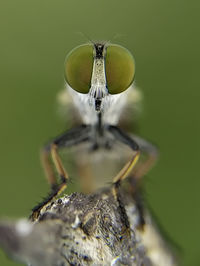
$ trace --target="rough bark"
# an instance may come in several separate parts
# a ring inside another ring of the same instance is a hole
[[[115,199],[111,190],[105,190],[91,195],[85,195],[78,193],[74,193],[69,196],[62,197],[43,208],[37,220],[33,222],[26,220],[19,220],[15,222],[5,221],[0,221],[0,244],[7,253],[15,259],[31,266],[43,266],[88,265],[143,265],[147,266],[154,265],[165,266],[176,265],[174,257],[172,253],[161,236],[157,228],[153,223],[149,213],[144,209],[142,213],[137,203],[129,193],[121,193],[121,197],[120,202]],[[141,226],[141,218],[143,221]]]

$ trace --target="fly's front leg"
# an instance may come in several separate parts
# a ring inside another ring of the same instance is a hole
[[[133,156],[132,157],[128,162],[115,177],[114,176],[113,183],[114,185],[121,182],[123,180],[129,175],[136,164],[139,158],[140,154],[139,145],[130,137],[124,132],[122,130],[115,126],[109,126],[108,129],[109,132],[119,141],[129,146],[134,152]]]
[[[152,167],[158,158],[158,151],[156,147],[154,145],[147,141],[137,136],[133,135],[128,135],[116,126],[108,126],[108,131],[112,133],[115,138],[116,139],[121,142],[129,146],[134,152],[134,154],[132,158],[122,169],[115,177],[113,181],[113,183],[119,182],[126,178],[131,172],[133,169],[133,183],[136,185],[141,179]],[[145,154],[146,158],[140,161],[139,161],[137,165],[136,164],[139,158],[140,153]]]
[[[52,166],[50,158],[49,159],[51,152],[51,145],[49,144],[42,148],[40,152],[40,157],[41,163],[43,167],[47,181],[48,182],[50,186],[52,191],[57,187],[57,182],[53,167]]]
[[[41,154],[42,163],[46,173],[47,179],[51,187],[51,191],[49,195],[40,203],[32,210],[31,220],[35,220],[38,216],[41,209],[59,194],[67,187],[67,182],[69,179],[67,172],[64,167],[60,157],[58,153],[58,150],[63,147],[68,147],[76,145],[89,140],[90,136],[90,126],[84,126],[84,125],[77,128],[69,130],[69,131],[51,141],[48,145],[45,146],[43,151]],[[57,182],[54,173],[50,160],[49,155],[51,154],[52,161],[60,178],[60,182]]]
[[[141,158],[137,165],[133,171],[132,178],[131,176],[130,181],[132,192],[135,192],[140,184],[141,181],[143,176],[153,167],[158,158],[159,154],[158,150],[156,146],[140,137],[135,135],[131,135],[131,136],[138,144],[140,148],[141,153],[146,156],[144,157],[146,158]]]
[[[137,208],[139,216],[138,224],[138,228],[142,230],[144,229],[145,222],[144,215],[143,201],[140,184],[141,185],[142,178],[153,166],[158,158],[159,152],[158,154],[158,150],[154,145],[138,136],[132,135],[131,136],[138,144],[140,148],[142,154],[145,155],[145,158],[141,158],[141,159],[133,170],[133,172],[129,179],[129,184],[130,184],[129,188],[132,195],[135,201]]]
[[[133,170],[133,172],[129,179],[129,185],[130,192],[134,198],[135,204],[137,207],[139,217],[138,222],[138,229],[142,230],[144,229],[145,221],[144,210],[142,193],[141,192],[141,184],[142,178],[153,166],[158,158],[158,150],[154,145],[138,136],[132,135],[131,136],[138,144],[140,148],[141,154],[146,156],[145,157],[140,159],[136,166]]]
[[[131,159],[113,179],[113,193],[115,197],[118,202],[119,210],[127,232],[129,232],[129,224],[127,215],[121,198],[119,189],[121,181],[125,179],[131,172],[133,169],[133,174],[129,180],[130,182],[130,188],[136,204],[139,216],[139,220],[138,227],[142,229],[145,223],[143,212],[143,202],[140,194],[138,190],[139,182],[144,174],[146,174],[153,165],[158,156],[158,152],[155,146],[146,141],[139,137],[135,136],[130,136],[128,135],[118,128],[114,126],[109,126],[108,129],[113,135],[117,140],[127,145],[134,151],[134,155]],[[144,162],[140,162],[136,165],[139,158],[140,152],[147,153],[147,158]]]
[[[132,157],[128,162],[114,178],[113,181],[113,194],[115,198],[118,202],[118,207],[120,214],[120,216],[124,225],[125,229],[122,233],[125,234],[130,233],[130,228],[127,214],[121,197],[120,190],[120,185],[122,180],[123,180],[129,175],[136,164],[139,158],[140,154],[139,147],[137,143],[125,133],[117,127],[115,126],[108,126],[108,131],[119,141],[129,146],[134,152],[133,156]]]

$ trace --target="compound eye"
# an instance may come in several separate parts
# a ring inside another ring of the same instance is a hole
[[[105,65],[106,77],[107,87],[110,94],[115,94],[120,93],[126,90],[132,83],[134,79],[135,71],[135,64],[134,59],[129,51],[121,46],[112,44],[107,47],[106,52]]]
[[[83,93],[88,93],[90,88],[93,66],[93,46],[88,44],[86,44],[77,47],[70,52],[67,56],[65,62],[65,79],[66,81],[70,86],[72,88],[78,92]]]

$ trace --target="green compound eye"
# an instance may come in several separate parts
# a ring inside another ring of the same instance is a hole
[[[110,94],[115,94],[120,93],[124,91],[130,86],[134,79],[135,71],[135,64],[134,59],[129,51],[121,46],[112,44],[107,47],[106,51],[105,64],[107,87]]]
[[[66,81],[70,86],[71,87],[78,92],[83,93],[88,93],[90,88],[93,65],[93,45],[86,44],[77,47],[70,52],[67,56],[65,62],[65,77]]]

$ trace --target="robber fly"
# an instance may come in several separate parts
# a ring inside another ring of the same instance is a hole
[[[127,133],[118,126],[121,117],[134,90],[135,64],[134,59],[130,52],[122,46],[105,42],[92,42],[77,47],[68,54],[65,61],[65,74],[66,90],[79,114],[81,120],[80,124],[54,139],[43,148],[42,153],[42,162],[49,182],[51,187],[51,191],[48,197],[34,208],[32,217],[37,217],[41,209],[65,189],[67,185],[69,178],[68,174],[64,167],[58,152],[59,148],[76,146],[87,144],[89,148],[90,154],[98,153],[101,149],[109,153],[114,149],[117,143],[127,146],[131,152],[131,157],[114,177],[112,181],[113,187],[113,194],[115,195],[121,181],[132,174],[133,167],[135,170],[132,179],[139,180],[151,167],[157,156],[157,150],[153,145],[139,137]],[[60,181],[57,182],[51,162],[50,156],[56,169]],[[138,164],[137,162],[141,153],[146,154],[146,158]],[[100,164],[101,172],[103,176],[105,169],[104,164]],[[87,162],[88,155],[86,150],[84,155]],[[135,169],[136,162],[138,166]]]

